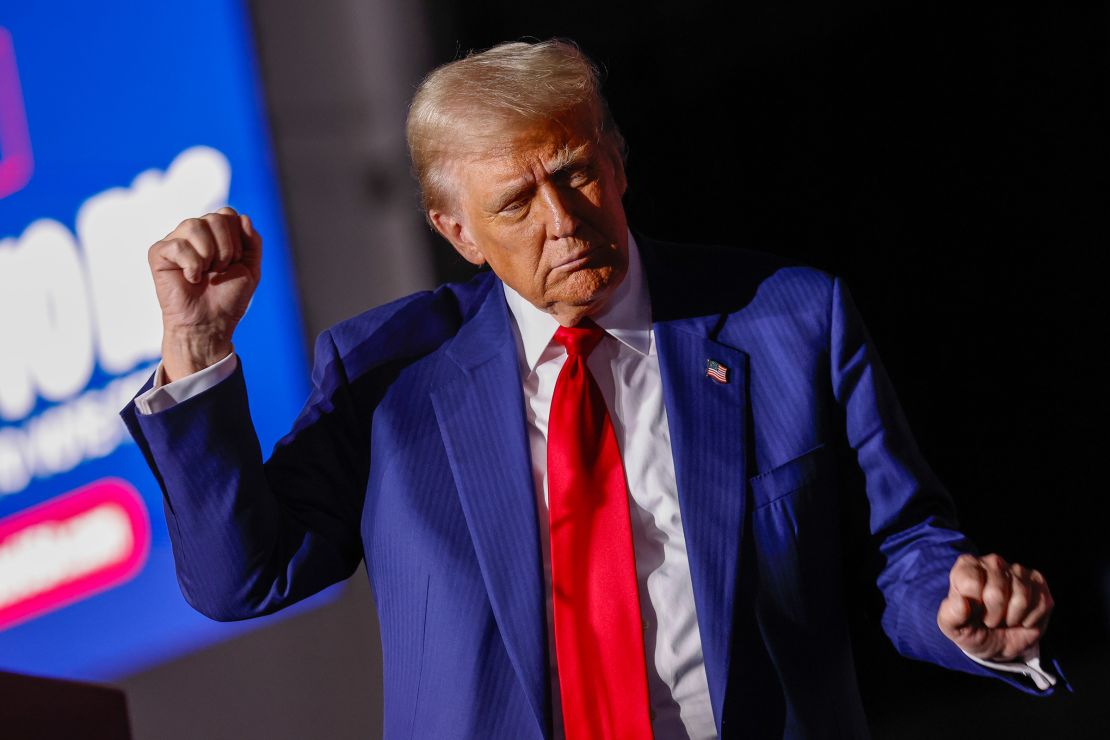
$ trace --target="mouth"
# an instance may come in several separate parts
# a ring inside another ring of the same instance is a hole
[[[560,270],[573,271],[581,268],[585,266],[595,257],[599,250],[597,247],[592,247],[558,264],[552,268],[552,271]]]

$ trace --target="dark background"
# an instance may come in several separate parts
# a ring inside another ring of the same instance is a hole
[[[342,109],[353,129],[369,118],[389,143],[387,149],[333,155],[348,164],[355,210],[401,212],[418,224],[417,196],[399,148],[405,102],[423,73],[470,50],[524,37],[570,36],[604,67],[606,96],[629,144],[627,209],[632,227],[657,238],[740,245],[786,255],[838,274],[851,286],[925,455],[956,499],[963,528],[981,548],[1043,571],[1057,601],[1049,636],[1077,693],[1036,700],[1002,684],[900,659],[878,629],[878,616],[862,600],[854,622],[858,672],[874,734],[879,738],[1100,737],[1110,736],[1110,565],[1105,508],[1102,345],[1106,338],[1099,257],[1108,244],[1103,217],[1107,186],[1107,13],[1104,5],[993,7],[928,3],[802,2],[723,4],[688,1],[677,3],[454,3],[433,1],[406,6],[404,33],[414,42],[403,65],[373,71],[393,78],[392,106],[366,115]],[[239,726],[263,727],[252,715],[277,712],[286,727],[328,727],[327,737],[373,737],[380,729],[380,668],[373,613],[363,585],[352,584],[352,595],[339,604],[128,680],[137,729],[183,710],[163,689],[172,683],[181,702],[195,696]],[[351,306],[318,308],[343,291],[321,278],[318,265],[387,247],[357,234],[348,241],[319,238],[295,143],[314,114],[311,82],[360,58],[319,40],[325,18],[358,3],[325,3],[311,11],[262,0],[252,3],[309,331],[394,295],[364,292]],[[426,230],[416,226],[404,248],[427,256],[426,281],[465,278],[472,270]],[[274,657],[291,646],[295,664]],[[220,680],[238,701],[223,702]]]

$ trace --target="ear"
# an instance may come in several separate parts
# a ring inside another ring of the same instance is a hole
[[[477,266],[482,266],[486,261],[483,254],[468,232],[463,223],[449,213],[436,209],[429,209],[428,218],[437,232],[447,240],[464,259]]]

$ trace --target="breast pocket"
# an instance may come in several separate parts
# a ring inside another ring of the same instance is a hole
[[[781,498],[830,479],[831,473],[830,450],[825,444],[821,444],[749,480],[752,490],[753,504],[757,509],[772,503]]]

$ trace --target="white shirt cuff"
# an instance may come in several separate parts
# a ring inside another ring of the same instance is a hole
[[[983,660],[971,655],[964,651],[973,661],[986,667],[1001,671],[1022,674],[1032,679],[1037,688],[1042,691],[1056,684],[1057,678],[1040,666],[1039,646],[1035,646],[1024,658],[1024,662],[1015,661],[1003,663]]]
[[[221,360],[206,368],[164,385],[165,377],[161,361],[155,373],[154,384],[151,389],[135,398],[134,403],[139,413],[147,415],[166,410],[205,391],[231,376],[237,367],[237,358],[234,351]]]

